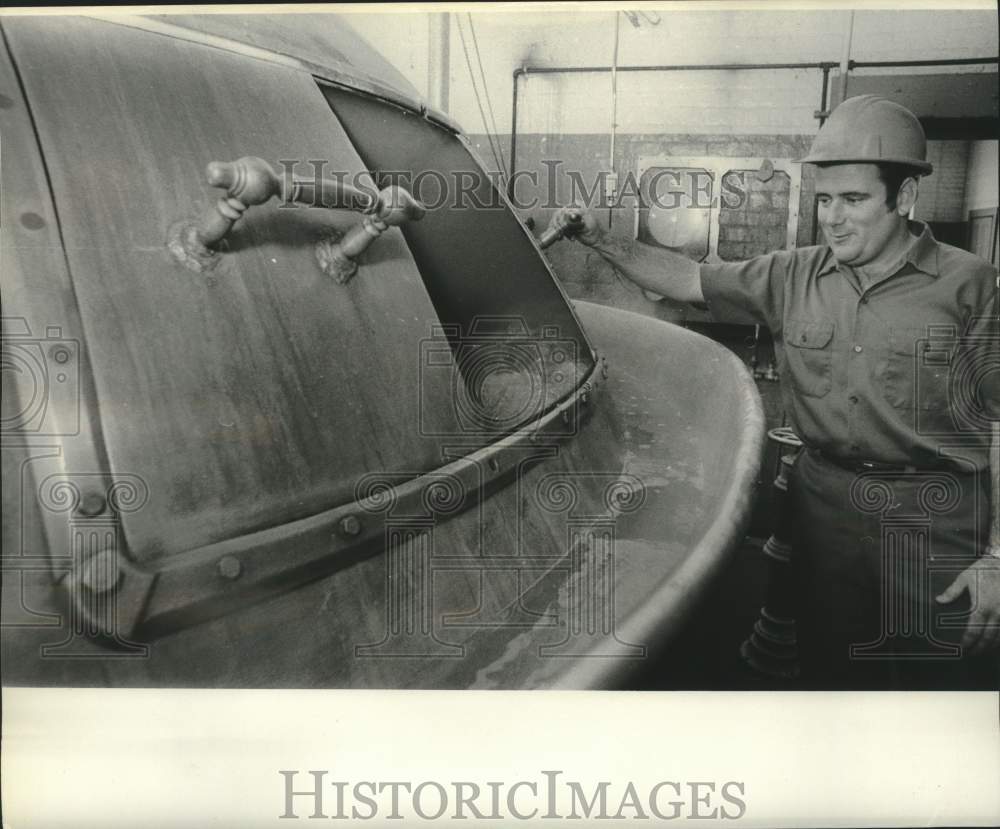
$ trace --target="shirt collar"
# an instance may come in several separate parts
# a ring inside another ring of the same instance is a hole
[[[904,264],[910,264],[916,269],[935,277],[939,275],[938,254],[938,244],[928,224],[917,221],[909,221],[909,231],[917,237],[915,242],[911,245],[904,260]],[[821,276],[838,270],[838,263],[831,249],[827,246],[822,266],[817,274]]]
[[[906,257],[906,261],[922,272],[935,276],[940,275],[938,260],[938,244],[928,224],[922,222],[913,221],[909,223],[910,232],[917,235],[917,240],[911,247]]]

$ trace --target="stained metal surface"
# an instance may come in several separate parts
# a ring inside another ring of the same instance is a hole
[[[202,181],[205,159],[253,154],[269,159],[326,159],[350,175],[364,168],[309,75],[185,42],[87,19],[17,20],[4,23],[28,90],[49,171],[91,360],[110,464],[116,471],[140,476],[150,491],[145,507],[122,518],[131,555],[146,561],[350,501],[354,478],[372,468],[430,469],[440,465],[439,447],[418,437],[418,365],[412,357],[436,316],[398,230],[387,232],[369,257],[362,275],[345,287],[321,274],[312,248],[331,226],[343,230],[357,219],[326,210],[282,209],[274,202],[259,207],[234,231],[223,264],[207,278],[182,269],[166,252],[166,229],[183,217],[197,215],[214,193]],[[439,419],[440,432],[454,431],[447,406],[422,416]]]
[[[351,28],[348,17],[340,16],[332,20],[329,14],[242,14],[173,14],[150,16],[152,20],[232,40],[265,50],[307,61],[313,64],[346,70],[361,78],[369,78],[380,83],[387,83],[416,100],[420,96],[410,81],[390,63],[369,46],[361,36]]]
[[[0,87],[5,103],[0,109],[2,160],[0,268],[3,308],[3,432],[0,453],[2,464],[2,587],[3,667],[21,666],[26,680],[46,684],[102,684],[108,681],[100,661],[40,660],[39,639],[54,644],[66,638],[66,616],[53,591],[53,580],[65,578],[73,563],[66,518],[72,504],[44,503],[37,496],[41,484],[50,476],[64,478],[69,470],[85,470],[91,474],[82,479],[81,496],[104,488],[108,482],[93,387],[87,370],[89,355],[63,250],[57,213],[47,188],[46,171],[35,140],[28,102],[22,97],[19,79],[6,51],[0,49]],[[75,358],[61,367],[53,358],[53,349],[70,343]]]
[[[384,502],[385,544],[376,551],[339,560],[336,571],[282,595],[154,641],[146,659],[116,659],[105,666],[112,685],[169,686],[508,688],[551,687],[603,687],[628,684],[628,677],[670,640],[742,536],[763,438],[763,420],[751,381],[739,361],[720,346],[683,329],[624,312],[580,303],[577,309],[599,348],[609,352],[609,377],[591,418],[569,442],[540,442],[517,449],[514,479],[468,510],[456,512]],[[34,643],[50,640],[55,632],[37,631]],[[236,570],[228,560],[218,565],[232,574]],[[31,599],[45,603],[47,594],[37,591]],[[689,383],[696,365],[700,383]],[[22,662],[14,671],[34,668]]]

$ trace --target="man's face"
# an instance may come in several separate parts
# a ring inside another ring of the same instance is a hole
[[[818,220],[835,257],[839,262],[854,266],[862,266],[876,259],[896,237],[901,223],[906,219],[896,210],[890,210],[886,204],[886,189],[874,164],[840,164],[817,168],[816,189],[818,200]]]

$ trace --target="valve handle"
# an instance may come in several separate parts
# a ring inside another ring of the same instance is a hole
[[[218,249],[234,225],[252,205],[263,204],[276,195],[287,203],[293,202],[332,209],[346,209],[364,213],[364,220],[349,231],[339,245],[319,256],[324,269],[343,283],[357,270],[355,259],[380,235],[389,227],[423,219],[427,208],[404,188],[393,185],[379,191],[360,189],[341,180],[323,178],[282,180],[265,160],[251,155],[230,162],[212,161],[206,167],[205,176],[207,184],[227,191],[203,215],[198,223],[177,223],[168,235],[168,247],[178,260],[193,270],[204,271],[214,266],[218,259]],[[326,260],[331,257],[338,262],[335,274],[326,267]]]
[[[565,226],[558,228],[548,228],[538,237],[538,244],[541,249],[545,249],[549,247],[557,241],[565,237],[567,228]],[[567,217],[572,224],[582,224],[582,214],[578,212],[570,212]]]
[[[388,226],[398,226],[410,221],[420,221],[426,213],[426,207],[405,189],[399,186],[391,185],[380,191],[377,198],[376,206],[373,212],[375,217]]]
[[[265,161],[258,157],[247,156],[231,162],[211,161],[206,168],[205,175],[207,183],[212,186],[226,189],[228,197],[238,199],[247,206],[263,203],[274,195],[280,195],[282,190],[281,182],[271,166]]]
[[[225,188],[226,196],[220,199],[206,212],[196,232],[197,239],[207,248],[213,249],[224,239],[234,224],[250,206],[266,203],[272,196],[279,196],[285,201],[336,209],[350,209],[368,213],[378,205],[376,193],[363,191],[343,181],[322,178],[314,180],[290,180],[287,188],[271,166],[259,157],[247,156],[230,162],[211,161],[205,169],[206,182],[213,187]]]
[[[390,185],[379,192],[374,208],[368,212],[362,222],[350,229],[337,241],[320,241],[317,245],[316,254],[323,272],[341,284],[348,282],[358,270],[357,258],[383,233],[390,227],[421,220],[426,215],[426,207],[405,189],[395,185]]]

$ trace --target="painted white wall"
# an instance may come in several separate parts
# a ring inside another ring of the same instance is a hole
[[[821,107],[821,72],[817,70],[726,70],[661,73],[618,73],[617,125],[619,134],[663,133],[667,124],[671,133],[807,134],[816,130],[815,111]],[[609,74],[563,76],[529,75],[521,80],[518,120],[518,133],[572,134],[610,133],[612,93]]]
[[[971,144],[965,191],[965,215],[971,210],[980,209],[998,206],[998,194],[1000,187],[998,180],[998,155],[1000,155],[1000,144],[997,140],[971,141]]]
[[[819,73],[703,73],[619,74],[620,132],[661,131],[668,122],[672,132],[717,132],[730,126],[734,132],[802,133],[816,131],[812,113],[819,105]],[[515,9],[452,14],[450,112],[471,134],[485,132],[463,48],[463,36],[474,72],[478,72],[469,19],[474,26],[498,133],[510,133],[512,73],[517,66],[609,66],[613,49],[614,11],[557,11],[528,13]],[[695,11],[660,8],[658,26],[644,20],[637,30],[623,16],[620,23],[619,65],[839,61],[849,18],[846,10],[794,11]],[[997,54],[998,27],[996,10],[857,11],[851,52],[855,60],[902,60],[991,56]],[[610,83],[608,75],[562,76],[530,76],[520,97],[519,132],[608,133],[610,120]],[[397,7],[386,13],[350,13],[350,22],[425,93],[428,74],[428,12],[403,12]]]

